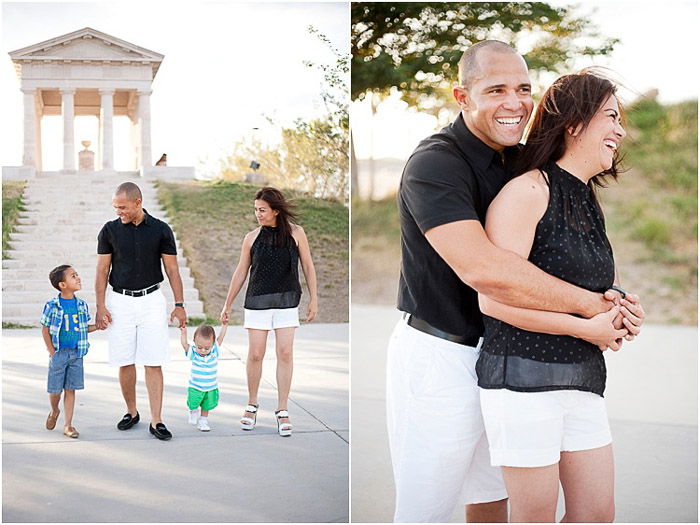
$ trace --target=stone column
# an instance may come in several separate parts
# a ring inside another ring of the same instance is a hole
[[[41,130],[43,111],[43,105],[40,100],[41,96],[39,91],[37,98],[35,97],[35,153],[35,163],[37,172],[42,170],[42,143]]]
[[[139,170],[139,152],[138,129],[137,116],[130,114],[129,117],[129,141],[131,157],[130,164],[130,169],[135,170]]]
[[[63,172],[75,173],[75,155],[74,122],[74,99],[75,89],[61,89],[62,101],[63,131]]]
[[[22,88],[23,95],[24,115],[24,123],[23,134],[24,144],[22,165],[28,167],[37,168],[37,153],[36,149],[37,145],[36,140],[36,98],[37,90],[34,88]]]
[[[100,157],[103,170],[113,170],[114,163],[113,154],[113,101],[114,89],[98,89],[101,96],[100,121],[100,135],[101,139],[100,150]]]
[[[139,97],[138,104],[139,125],[140,131],[140,141],[139,168],[144,169],[152,166],[151,143],[150,107],[150,96],[153,90],[138,90]]]

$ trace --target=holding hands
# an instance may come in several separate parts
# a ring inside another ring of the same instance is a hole
[[[187,316],[185,310],[183,306],[176,306],[171,313],[170,318],[170,323],[172,323],[176,318],[178,322],[178,327],[182,329],[186,325],[187,321]]]
[[[610,311],[615,313],[612,323],[613,328],[623,334],[617,337],[613,345],[599,345],[602,351],[609,348],[615,351],[620,349],[622,345],[622,339],[632,341],[641,331],[641,327],[644,321],[645,313],[639,298],[636,294],[628,293],[623,297],[619,291],[611,289],[605,292],[604,298],[614,304],[611,310],[605,314],[600,314],[591,319],[592,320],[603,315],[610,315]]]
[[[96,314],[96,325],[98,330],[102,330],[107,329],[112,320],[111,314],[108,309],[104,306],[98,306]]]
[[[186,324],[179,327],[181,332],[180,343],[186,353],[189,349],[189,345],[187,337],[187,328]]]

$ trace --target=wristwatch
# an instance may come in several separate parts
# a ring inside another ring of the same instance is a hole
[[[184,302],[175,302],[175,307],[183,307],[184,309]]]
[[[612,285],[609,289],[617,291],[619,293],[620,293],[622,299],[625,299],[626,297],[626,292],[620,287],[616,285]]]

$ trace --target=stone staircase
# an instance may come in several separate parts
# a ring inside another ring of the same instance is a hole
[[[98,172],[73,175],[44,172],[28,182],[24,192],[25,212],[21,213],[15,232],[11,234],[11,249],[6,252],[9,259],[2,260],[2,320],[8,322],[38,326],[44,302],[58,293],[48,281],[49,271],[60,264],[69,264],[75,267],[81,277],[83,289],[77,294],[88,302],[93,320],[95,312],[94,284],[96,267],[97,236],[104,223],[116,217],[111,206],[113,191],[121,182],[132,181],[139,185],[143,194],[143,206],[153,216],[167,222],[167,218],[158,203],[152,180],[140,178],[136,173],[103,174]],[[187,315],[191,317],[204,317],[203,305],[178,242],[178,262],[183,283]],[[172,311],[174,299],[165,271],[162,288],[168,303],[168,312]]]

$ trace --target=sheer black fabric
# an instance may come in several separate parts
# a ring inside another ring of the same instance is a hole
[[[602,396],[605,388],[606,370],[603,353],[593,344],[577,338],[526,331],[485,315],[485,334],[481,353],[476,366],[479,387],[490,389],[504,388],[517,391],[545,391],[569,389],[593,392]],[[545,170],[548,180],[550,194],[548,208],[537,226],[534,241],[528,260],[544,271],[561,279],[583,288],[602,293],[613,284],[615,271],[612,249],[606,235],[603,216],[587,185],[552,162]]]
[[[245,299],[244,308],[254,310],[293,308],[299,305],[301,294],[298,271],[299,254],[297,246],[293,239],[281,239],[282,232],[276,227],[262,226],[261,230],[251,248],[251,264],[249,280]]]

